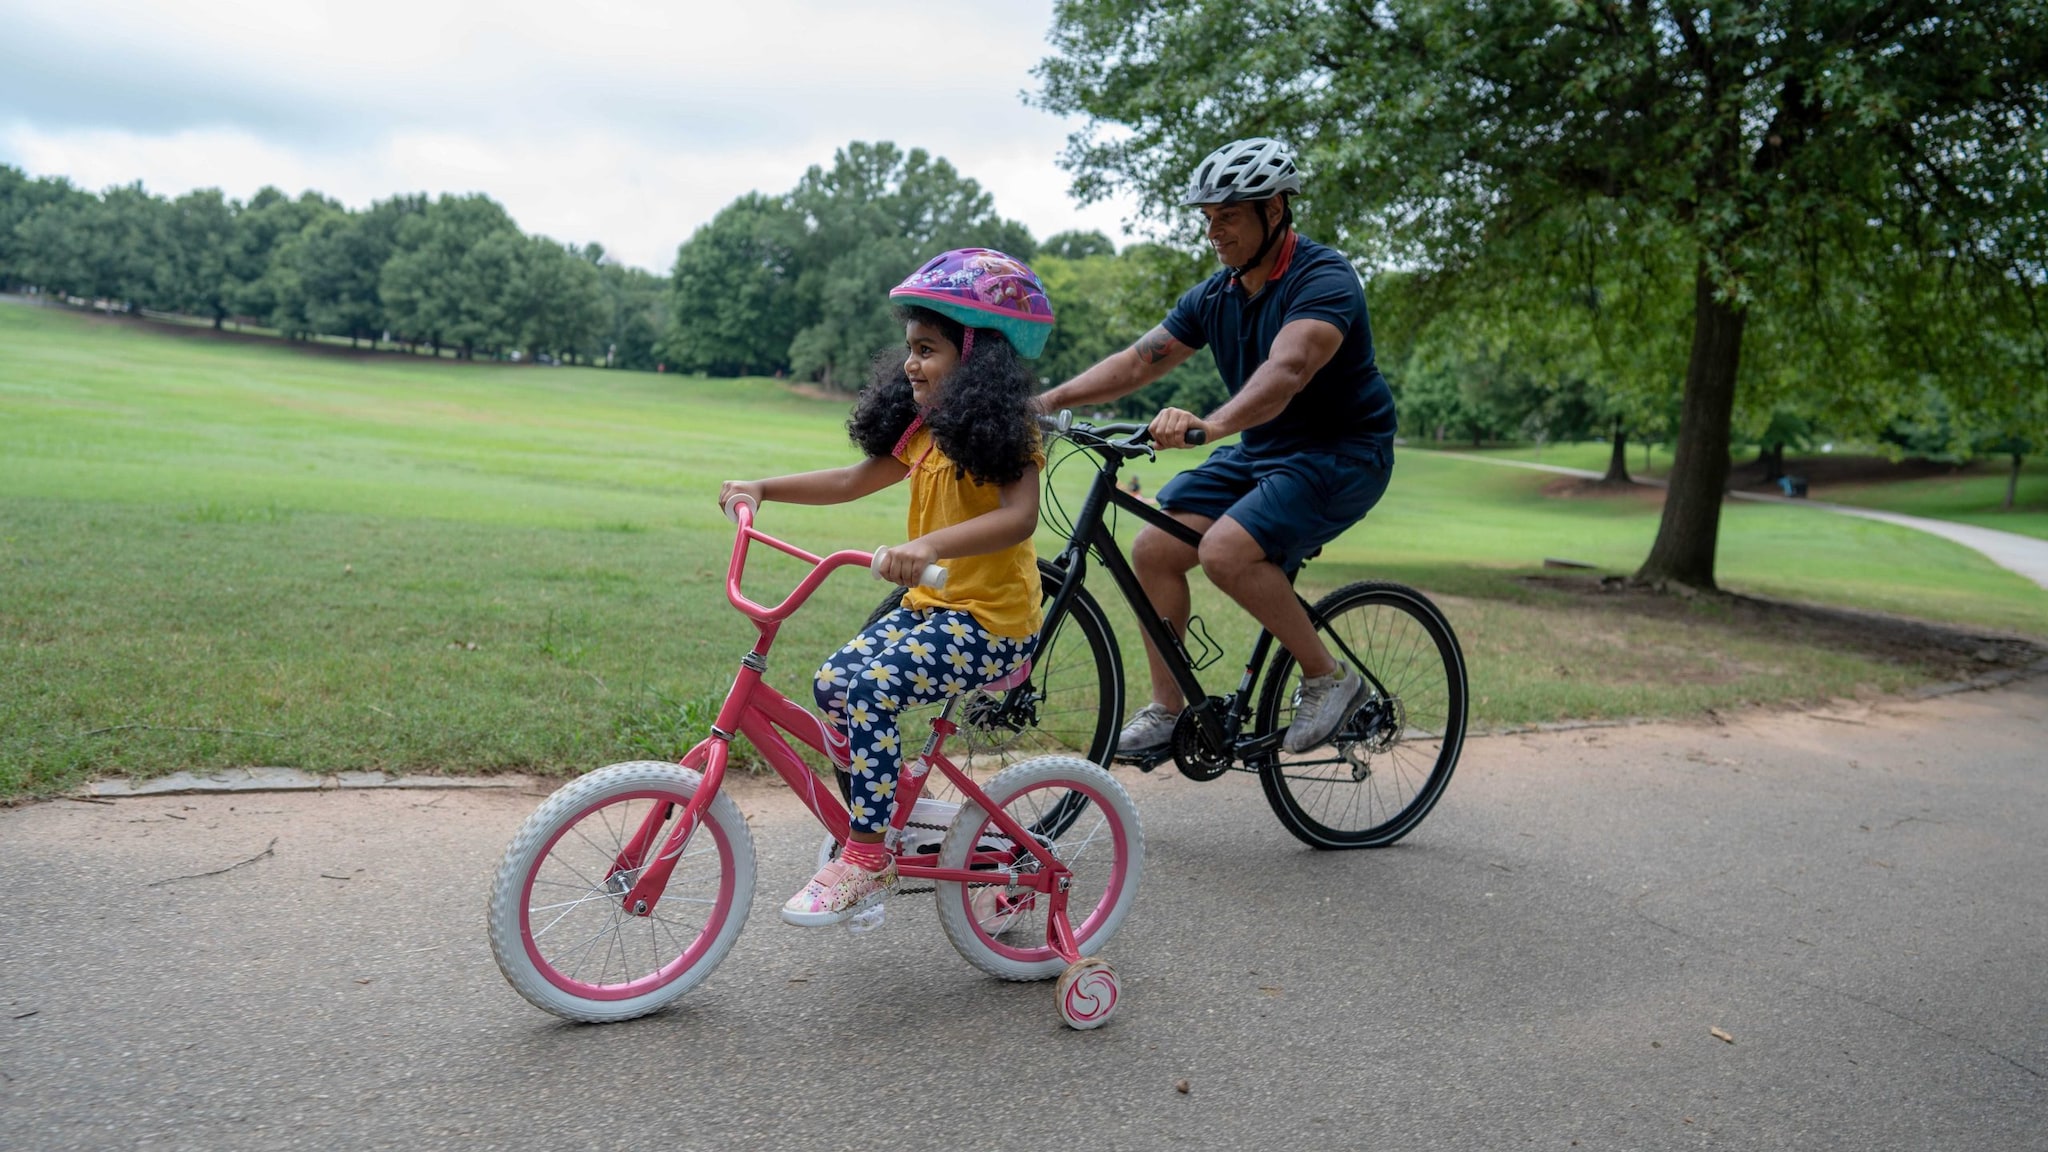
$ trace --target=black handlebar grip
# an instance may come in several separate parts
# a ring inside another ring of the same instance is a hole
[[[1187,430],[1184,436],[1184,443],[1193,446],[1203,445],[1206,441],[1206,430],[1197,426]]]

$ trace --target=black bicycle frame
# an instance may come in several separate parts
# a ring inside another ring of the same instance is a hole
[[[1249,714],[1249,696],[1274,642],[1272,634],[1262,628],[1228,711],[1219,717],[1188,658],[1182,640],[1155,609],[1108,526],[1105,513],[1111,506],[1126,511],[1194,548],[1200,544],[1202,534],[1119,488],[1115,480],[1122,458],[1098,453],[1108,466],[1098,468],[1058,563],[1064,574],[1060,586],[1046,609],[1042,631],[1049,636],[1064,618],[1075,591],[1083,585],[1089,552],[1092,548],[1132,610],[1141,629],[1161,653],[1211,748],[1244,759],[1277,749],[1277,734],[1239,746],[1234,744]]]
[[[1233,760],[1252,761],[1278,751],[1282,734],[1271,733],[1245,740],[1238,739],[1252,707],[1251,694],[1276,639],[1262,627],[1227,710],[1219,717],[1212,698],[1197,677],[1182,641],[1156,610],[1110,530],[1104,513],[1113,505],[1193,547],[1199,547],[1202,534],[1117,486],[1116,478],[1125,457],[1086,445],[1080,446],[1102,459],[1057,564],[1063,571],[1062,581],[1045,611],[1040,634],[1051,635],[1065,617],[1076,590],[1083,586],[1090,549],[1100,558],[1144,632],[1160,652],[1211,749],[1230,755]],[[1329,630],[1321,614],[1297,593],[1297,599],[1312,621],[1384,699],[1388,694],[1374,672],[1351,650],[1343,637]],[[1287,572],[1290,585],[1299,570]]]

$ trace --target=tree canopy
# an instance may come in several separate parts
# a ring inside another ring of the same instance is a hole
[[[777,197],[753,193],[730,204],[680,248],[672,277],[675,309],[664,352],[682,369],[704,371],[786,371],[845,387],[858,386],[876,349],[901,341],[890,320],[887,292],[921,262],[943,249],[991,247],[1029,261],[1038,249],[1027,228],[996,213],[991,196],[942,158],[887,142],[855,142],[838,151],[830,167],[812,166],[793,189]]]
[[[1090,118],[1067,155],[1083,196],[1132,187],[1163,207],[1194,160],[1231,137],[1274,134],[1295,143],[1310,174],[1301,217],[1373,271],[1404,270],[1456,290],[1554,268],[1574,227],[1595,266],[1650,250],[1669,268],[1653,292],[1690,297],[1678,446],[1662,526],[1638,577],[1710,588],[1737,391],[1774,377],[1808,389],[1896,396],[1903,388],[1889,351],[1914,332],[1937,343],[1949,334],[1915,326],[1927,288],[1901,290],[1901,282],[1970,283],[1970,299],[2034,299],[2047,261],[2025,205],[2039,203],[2048,94],[2048,12],[2035,0],[1954,0],[1875,5],[1847,0],[1751,0],[1682,4],[1644,0],[1526,0],[1489,4],[1386,0],[1371,6],[1292,0],[1065,0],[1057,6],[1052,55],[1040,67],[1045,107]],[[1786,373],[1744,357],[1745,337],[1769,329],[1774,349],[1852,346],[1874,354],[1830,358],[1823,373]],[[2040,315],[2013,304],[2021,362],[2042,363]],[[1935,375],[1961,362],[1944,354],[1923,359]]]

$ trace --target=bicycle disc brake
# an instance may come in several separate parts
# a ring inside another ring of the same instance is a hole
[[[1232,758],[1211,747],[1203,734],[1196,708],[1190,707],[1182,711],[1177,721],[1170,740],[1172,756],[1180,772],[1189,779],[1199,781],[1213,780],[1228,772],[1233,765]]]
[[[1335,742],[1344,760],[1350,764],[1353,780],[1362,780],[1371,775],[1371,758],[1388,750],[1399,741],[1405,726],[1405,710],[1398,698],[1379,698],[1365,704],[1347,720]]]

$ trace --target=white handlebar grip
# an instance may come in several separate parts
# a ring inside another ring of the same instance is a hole
[[[744,503],[757,510],[759,502],[749,494],[739,493],[725,503],[722,510],[729,520],[734,523],[738,523],[737,507],[740,503]]]
[[[937,590],[943,588],[948,576],[948,570],[937,564],[926,565],[920,577],[919,584]],[[888,580],[880,571],[880,566],[884,557],[888,551],[887,547],[875,550],[870,570],[878,579]]]

